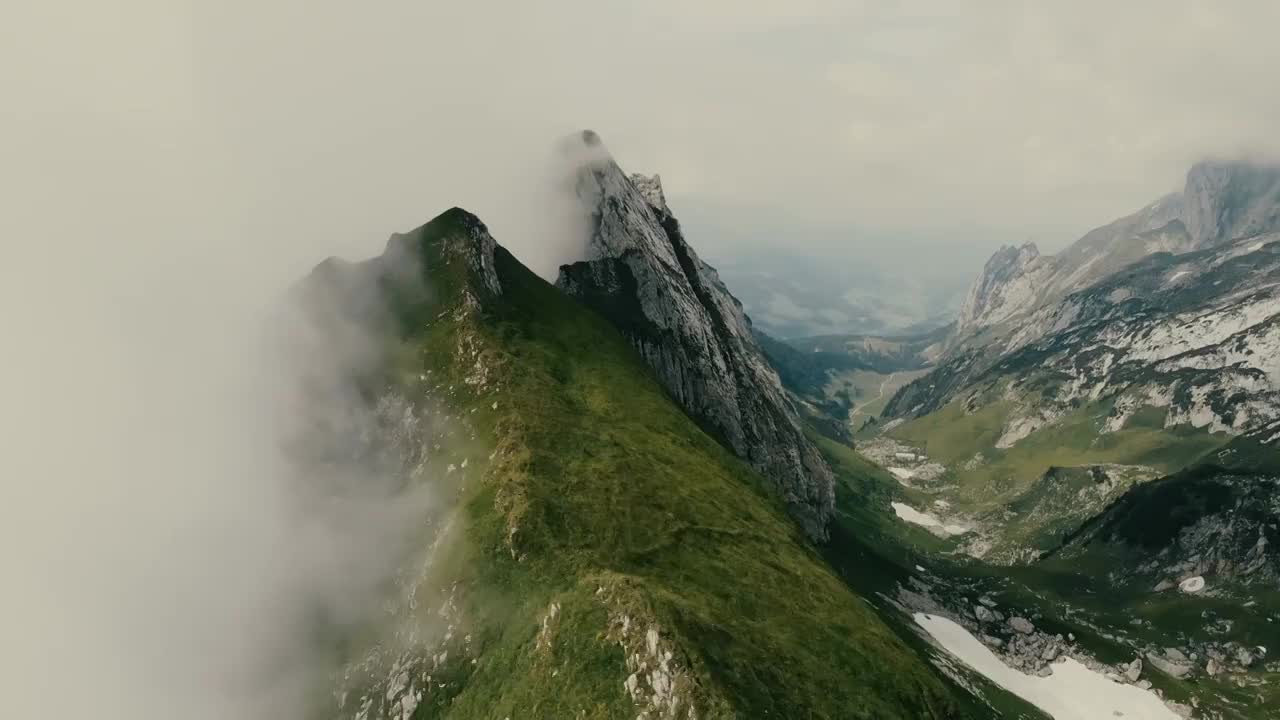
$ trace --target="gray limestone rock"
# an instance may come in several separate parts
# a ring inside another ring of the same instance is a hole
[[[772,483],[806,533],[813,539],[823,539],[834,507],[834,479],[822,456],[805,435],[798,414],[752,334],[750,321],[713,269],[697,257],[666,205],[658,177],[626,176],[592,133],[583,133],[579,150],[582,161],[577,173],[577,193],[590,213],[590,234],[583,249],[585,260],[561,267],[557,287],[601,313],[627,337],[673,398],[705,429]]]
[[[1028,620],[1019,616],[1009,618],[1008,623],[1011,628],[1017,632],[1025,635],[1029,635],[1035,631],[1034,625]]]
[[[1183,678],[1189,675],[1193,671],[1193,666],[1189,663],[1169,659],[1162,655],[1154,653],[1147,653],[1146,658],[1147,662],[1161,671],[1175,678]]]

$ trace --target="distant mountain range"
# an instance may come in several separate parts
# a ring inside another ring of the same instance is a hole
[[[1188,173],[1184,191],[1163,197],[1133,214],[1091,231],[1060,253],[1050,256],[1041,255],[1034,244],[1002,248],[988,261],[981,276],[972,284],[957,318],[957,339],[964,343],[984,342],[992,338],[1018,334],[1020,324],[1029,314],[1089,286],[1140,259],[1159,253],[1178,254],[1212,247],[1238,239],[1280,230],[1280,167],[1239,163],[1205,162],[1194,166]]]

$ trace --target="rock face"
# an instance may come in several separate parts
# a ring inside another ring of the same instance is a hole
[[[1020,247],[1006,246],[997,251],[987,262],[982,273],[970,288],[958,317],[956,333],[963,334],[979,327],[996,324],[1006,319],[1010,313],[1017,311],[1028,303],[1037,293],[1037,282],[1049,269],[1049,264],[1044,262],[1035,243],[1028,243]]]
[[[1035,631],[1034,625],[1026,619],[1018,616],[1010,617],[1008,622],[1010,627],[1017,632],[1028,635]]]
[[[1212,592],[1216,582],[1228,579],[1240,584],[1268,586],[1280,576],[1280,476],[1266,473],[1239,472],[1207,464],[1132,489],[1104,513],[1083,526],[1059,552],[1067,558],[1091,549],[1117,549],[1130,560],[1112,570],[1118,582],[1138,577],[1149,583],[1160,579],[1152,591]]]
[[[772,482],[808,535],[821,540],[834,505],[833,476],[819,453],[805,436],[796,411],[753,336],[749,319],[710,266],[701,261],[685,240],[678,223],[667,206],[658,177],[626,176],[603,148],[593,132],[580,136],[586,160],[577,172],[577,192],[591,213],[591,231],[584,248],[585,260],[562,267],[556,286],[603,314],[631,341],[670,394],[700,425]]]
[[[1091,231],[1061,253],[1051,256],[1041,255],[1033,243],[1017,248],[1007,246],[996,252],[972,286],[958,317],[955,340],[963,343],[982,331],[996,335],[1002,334],[1002,325],[1011,324],[1036,309],[1083,288],[1132,262],[1155,252],[1185,252],[1194,246],[1179,218],[1183,207],[1181,196],[1171,194],[1133,214]]]
[[[1193,247],[1204,247],[1233,239],[1272,231],[1280,227],[1280,168],[1263,165],[1215,162],[1198,164],[1189,172],[1183,198],[1182,219],[1190,235]]]
[[[1280,232],[1246,238],[1179,255],[1154,255],[1020,319],[1007,335],[984,346],[954,352],[933,373],[903,388],[888,404],[886,416],[927,414],[958,397],[967,397],[968,410],[1001,400],[1014,408],[996,446],[1006,449],[1086,403],[1113,399],[1110,415],[1099,429],[1104,433],[1123,429],[1145,407],[1165,410],[1165,426],[1184,425],[1239,434],[1280,418]]]
[[[1183,678],[1190,674],[1194,669],[1193,665],[1183,659],[1179,659],[1168,657],[1168,653],[1164,656],[1154,653],[1148,653],[1146,657],[1150,664],[1165,673],[1175,678]]]
[[[1280,230],[1280,166],[1241,163],[1206,162],[1195,165],[1188,173],[1183,191],[1160,199],[1133,214],[1093,230],[1056,256],[1042,256],[1031,243],[1018,248],[1004,247],[993,256],[971,288],[958,320],[956,340],[963,343],[983,331],[1002,336],[1007,330],[1000,327],[1090,285],[1132,263],[1157,252],[1179,253],[1208,248],[1241,238]]]

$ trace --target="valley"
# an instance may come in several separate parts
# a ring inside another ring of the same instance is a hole
[[[1280,704],[1274,650],[1280,640],[1280,595],[1272,575],[1280,516],[1273,485],[1280,456],[1272,327],[1280,313],[1277,216],[1270,206],[1280,174],[1243,166],[1239,186],[1253,191],[1232,198],[1255,215],[1244,235],[1184,214],[1181,198],[1165,198],[1137,215],[1093,232],[1052,262],[1063,290],[1032,295],[1015,290],[1043,263],[1035,251],[1000,251],[974,286],[958,323],[924,353],[879,358],[879,367],[848,369],[829,357],[819,375],[782,375],[793,395],[838,423],[874,407],[875,419],[823,440],[829,453],[853,447],[861,457],[859,491],[876,509],[858,514],[861,525],[879,527],[873,545],[904,548],[884,566],[895,579],[876,590],[887,612],[905,613],[966,662],[954,667],[986,667],[985,675],[1058,717],[1090,717],[1089,710],[1063,708],[1034,679],[1059,673],[1063,656],[1111,684],[1158,692],[1165,702],[1150,703],[1130,693],[1135,705],[1107,709],[1139,717],[1263,718]],[[795,350],[865,362],[867,342],[790,341]],[[1231,187],[1231,168],[1192,169],[1184,198],[1203,191],[1208,177]],[[1100,272],[1098,252],[1124,258]],[[1212,193],[1191,207],[1222,207]],[[881,397],[876,382],[897,387],[889,399]],[[832,402],[837,387],[853,401]],[[852,464],[832,461],[838,473]]]

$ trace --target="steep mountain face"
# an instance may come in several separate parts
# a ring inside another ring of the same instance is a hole
[[[1054,385],[1039,419],[1018,412],[1017,427],[1007,428],[1002,444],[1008,445],[1080,404],[1110,397],[1128,386],[1146,388],[1121,401],[1110,430],[1143,404],[1171,408],[1170,425],[1185,423],[1214,430],[1243,431],[1274,415],[1275,378],[1268,362],[1253,356],[1273,342],[1274,284],[1271,245],[1280,226],[1280,167],[1237,163],[1200,163],[1190,170],[1183,192],[1163,198],[1135,214],[1092,231],[1057,256],[1041,256],[1033,246],[1001,249],[972,287],[949,347],[935,372],[903,389],[889,404],[887,414],[916,417],[936,410],[964,394],[972,411],[984,402],[973,393],[975,383],[1003,377],[1023,387]],[[1041,403],[1039,397],[1005,397],[1027,408]],[[1241,392],[1249,397],[1235,410],[1224,405],[1242,399]],[[1219,367],[1229,370],[1216,379],[1211,376]]]
[[[1280,488],[1280,477],[1234,473],[1214,468],[1199,468],[1135,487],[1072,540],[1073,546],[1062,553],[1070,558],[1075,547],[1103,543],[1136,555],[1128,565],[1116,565],[1118,574],[1122,567],[1129,578],[1142,577],[1162,590],[1170,590],[1192,578],[1204,578],[1207,583],[1235,581],[1247,584],[1272,584],[1280,574],[1280,507],[1276,502]]]
[[[1234,239],[1273,231],[1280,227],[1280,167],[1237,163],[1200,163],[1190,171],[1182,198],[1181,218],[1190,236],[1192,248],[1204,247]]]
[[[971,288],[957,322],[957,341],[965,343],[984,342],[988,337],[1000,337],[1017,330],[1019,320],[1036,310],[1084,288],[1134,262],[1155,253],[1179,253],[1207,248],[1243,237],[1262,234],[1280,229],[1280,167],[1239,163],[1204,162],[1189,170],[1183,192],[1162,198],[1134,214],[1094,230],[1057,255],[1043,257],[1033,245],[998,250]]]
[[[627,176],[604,151],[597,136],[589,131],[581,136],[592,157],[578,172],[578,195],[591,211],[592,229],[585,248],[585,260],[563,267],[556,286],[605,316],[633,344],[673,398],[706,429],[773,483],[802,527],[812,538],[823,538],[834,507],[833,478],[824,460],[805,436],[798,415],[753,336],[749,319],[710,266],[700,260],[683,236],[679,224],[666,205],[658,177]]]
[[[1043,260],[1035,243],[1027,243],[1020,247],[1006,246],[997,251],[987,262],[980,276],[971,287],[961,308],[957,321],[956,333],[966,333],[978,328],[998,324],[1022,309],[1037,292],[1036,281],[1051,271],[1051,263]]]
[[[1035,309],[1085,287],[1129,263],[1156,252],[1181,252],[1191,248],[1190,239],[1178,218],[1183,205],[1181,196],[1173,195],[1162,199],[1136,213],[1094,230],[1056,256],[1042,256],[1034,244],[1029,243],[1018,248],[1007,246],[995,253],[971,288],[957,320],[957,337],[965,340],[977,333],[998,334],[1002,328]]]
[[[816,554],[761,477],[688,418],[632,345],[606,320],[535,276],[499,245],[476,217],[455,208],[413,232],[393,237],[383,256],[358,264],[326,260],[299,289],[322,333],[359,335],[366,355],[351,390],[334,401],[372,408],[373,423],[324,422],[325,448],[336,462],[352,448],[371,446],[388,455],[401,483],[432,498],[415,515],[411,547],[369,623],[334,627],[318,617],[316,629],[338,664],[318,693],[318,707],[297,716],[381,720],[500,718],[668,718],[801,717],[928,718],[985,717],[934,669]]]
[[[1057,544],[1073,526],[1102,511],[1129,487],[1183,469],[1230,440],[1280,418],[1280,235],[1270,232],[1180,254],[1156,253],[1082,289],[1020,317],[981,343],[954,348],[932,372],[900,389],[886,407],[883,436],[866,441],[865,451],[883,459],[907,482],[948,507],[940,521],[971,530],[957,538],[957,549],[995,563],[1030,563]],[[1110,482],[1072,489],[1052,480],[1051,467],[1085,469],[1105,465]]]
[[[937,409],[955,397],[964,397],[971,410],[997,400],[1013,407],[996,446],[1007,447],[1084,405],[1105,400],[1113,406],[1100,432],[1119,430],[1146,407],[1165,410],[1164,426],[1186,425],[1211,431],[1244,432],[1280,417],[1280,247],[1280,234],[1267,234],[1180,255],[1156,255],[1028,316],[1014,334],[988,348],[995,361],[975,352],[954,354],[939,372],[906,389],[892,402],[895,413],[923,414]]]

